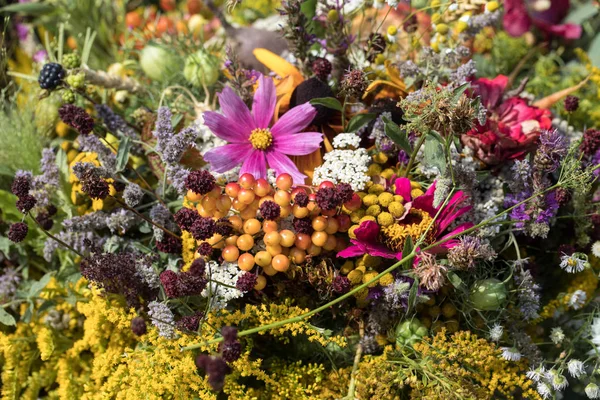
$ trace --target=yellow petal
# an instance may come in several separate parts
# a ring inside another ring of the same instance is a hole
[[[277,97],[285,95],[292,92],[294,89],[296,85],[294,83],[294,79],[292,76],[288,76],[283,79],[275,81],[276,87],[276,93]]]
[[[363,97],[364,98],[378,87],[381,86],[389,86],[403,93],[406,93],[405,86],[403,85],[398,85],[395,83],[390,81],[380,80],[375,80],[368,86]]]
[[[401,77],[400,78],[400,73],[399,71],[390,60],[386,60],[385,63],[386,72],[390,80],[397,86],[394,87],[401,88],[404,92],[406,89],[406,87]]]
[[[263,48],[255,48],[253,53],[257,60],[281,77],[292,76],[296,86],[305,80],[299,70],[290,63],[281,57]]]

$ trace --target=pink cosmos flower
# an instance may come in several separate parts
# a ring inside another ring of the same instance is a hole
[[[474,92],[480,96],[483,105],[487,110],[487,121],[482,125],[476,122],[472,130],[461,136],[462,144],[474,150],[476,156],[488,165],[496,165],[507,159],[518,158],[533,148],[542,130],[551,128],[551,114],[549,110],[541,109],[529,105],[525,99],[518,97],[503,98],[508,81],[508,77],[500,75],[493,79],[482,78],[473,82]]]
[[[424,194],[413,199],[411,193],[411,185],[409,179],[403,177],[395,180],[395,193],[403,197],[405,201],[405,213],[394,222],[401,228],[396,231],[406,228],[415,243],[423,232],[427,232],[424,244],[429,245],[435,242],[457,234],[473,226],[470,222],[464,223],[447,232],[451,224],[458,218],[471,210],[471,206],[463,206],[468,197],[461,191],[456,192],[450,199],[447,204],[436,207],[433,204],[436,185],[435,180]],[[361,256],[365,254],[392,259],[402,259],[402,249],[396,244],[394,249],[388,244],[393,242],[394,229],[382,228],[373,221],[364,221],[354,232],[356,239],[351,239],[352,245],[338,253],[337,256],[345,258]],[[428,250],[430,253],[444,252],[456,245],[459,241],[454,238]]]
[[[577,39],[581,36],[582,30],[581,25],[571,24],[559,24],[567,15],[570,5],[568,0],[508,0],[504,1],[505,13],[503,21],[503,25],[505,29],[510,35],[518,37],[529,31],[532,25],[533,25],[548,35],[560,36],[569,39]]]
[[[218,96],[223,114],[215,112],[204,112],[204,124],[218,137],[230,143],[210,150],[204,154],[205,161],[209,162],[213,171],[223,173],[242,163],[240,174],[249,173],[256,178],[265,178],[267,174],[267,165],[279,174],[286,173],[291,175],[295,184],[304,184],[305,177],[287,155],[299,156],[309,154],[320,148],[323,134],[316,132],[308,132],[298,133],[312,121],[318,111],[309,102],[295,107],[284,114],[273,126],[269,127],[274,113],[277,99],[274,83],[271,79],[261,76],[258,80],[259,86],[255,93],[251,112],[241,99],[237,96],[231,88],[227,87]]]

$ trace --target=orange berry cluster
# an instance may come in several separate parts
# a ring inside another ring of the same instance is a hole
[[[338,252],[347,247],[347,235],[336,235],[340,232],[347,232],[351,224],[349,216],[342,212],[342,201],[334,208],[323,210],[318,204],[318,190],[325,188],[330,191],[338,190],[332,182],[323,182],[318,188],[308,187],[293,187],[293,179],[288,173],[277,176],[274,188],[264,178],[256,179],[249,173],[241,175],[237,182],[231,182],[222,187],[217,185],[205,195],[200,195],[190,190],[187,194],[187,200],[193,203],[200,217],[212,219],[221,223],[225,221],[231,225],[231,233],[227,235],[216,233],[204,241],[198,241],[199,245],[205,242],[210,244],[212,248],[221,250],[221,256],[224,261],[237,263],[240,269],[246,271],[255,270],[259,278],[255,289],[262,290],[267,283],[263,275],[272,276],[280,272],[286,272],[293,265],[303,264],[308,257],[318,256],[325,252]],[[296,221],[301,221],[303,229],[296,229]]]

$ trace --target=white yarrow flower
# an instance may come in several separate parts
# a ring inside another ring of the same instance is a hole
[[[210,305],[213,310],[223,309],[229,301],[240,297],[244,294],[235,287],[238,279],[245,272],[239,269],[237,263],[224,262],[221,266],[215,261],[211,261],[206,264],[206,271],[205,276],[209,281],[206,287],[201,293],[202,296],[209,298]]]
[[[493,341],[498,342],[501,338],[503,334],[503,328],[500,324],[496,323],[492,328],[490,331],[490,339]]]
[[[501,347],[502,353],[502,358],[509,361],[519,361],[521,358],[521,354],[516,347]]]
[[[353,148],[358,148],[360,144],[361,138],[357,134],[353,133],[340,133],[334,137],[332,142],[332,146],[337,149],[342,149],[350,147]]]
[[[560,344],[565,339],[565,335],[563,331],[560,327],[554,327],[556,328],[552,328],[550,336],[551,341],[556,345]]]
[[[584,364],[582,361],[575,359],[571,359],[567,364],[568,371],[571,376],[577,380],[580,376],[585,375],[585,371]]]

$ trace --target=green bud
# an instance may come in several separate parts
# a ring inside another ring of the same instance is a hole
[[[156,45],[147,45],[142,51],[140,55],[140,66],[146,75],[153,80],[161,82],[168,81],[180,72],[181,58],[177,55],[163,48]]]
[[[218,80],[219,74],[219,62],[218,58],[202,49],[187,57],[183,73],[186,80],[191,84],[198,87],[204,85],[211,86]]]
[[[504,284],[500,280],[494,278],[476,281],[471,290],[470,299],[475,309],[486,311],[498,310],[504,303],[507,297],[507,290]]]
[[[74,103],[75,99],[75,95],[72,91],[68,89],[64,89],[62,92],[62,101],[66,104],[70,104]]]
[[[67,54],[63,56],[62,60],[62,64],[64,68],[68,69],[72,69],[77,68],[81,65],[81,60],[78,54],[74,52],[74,53]]]
[[[398,324],[395,331],[396,343],[398,347],[411,346],[415,343],[419,342],[424,337],[428,334],[428,330],[418,319],[414,319],[409,321],[408,320]]]

